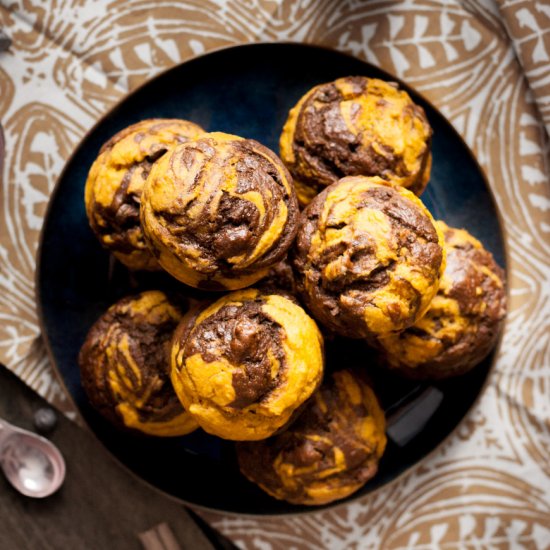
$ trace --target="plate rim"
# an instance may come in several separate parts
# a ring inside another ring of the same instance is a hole
[[[364,495],[359,494],[360,490],[339,501],[319,506],[278,513],[261,513],[238,512],[216,508],[194,503],[167,492],[148,481],[135,472],[114,454],[101,440],[85,419],[67,386],[59,368],[50,344],[43,308],[41,279],[43,248],[47,222],[51,214],[52,206],[60,191],[61,182],[74,158],[90,135],[130,97],[152,82],[171,72],[176,71],[182,66],[221,52],[246,48],[288,46],[314,50],[322,50],[348,57],[382,73],[386,80],[395,82],[406,91],[410,90],[432,108],[446,121],[454,136],[461,142],[480,174],[487,190],[496,215],[501,234],[505,262],[504,279],[507,303],[510,304],[510,289],[508,272],[511,258],[508,239],[509,235],[494,192],[485,171],[472,150],[458,131],[445,115],[434,104],[415,88],[381,67],[347,52],[316,42],[290,41],[257,41],[221,46],[191,57],[161,71],[152,77],[145,80],[135,88],[127,92],[104,112],[76,143],[63,165],[49,196],[40,231],[35,258],[35,268],[34,279],[36,308],[40,337],[43,343],[56,380],[63,391],[67,400],[76,411],[75,421],[85,428],[111,457],[127,472],[141,483],[167,498],[180,504],[206,512],[226,515],[234,517],[279,519],[285,517],[303,516],[337,510],[362,498],[372,498],[381,491],[394,485],[437,453],[460,428],[466,419],[478,405],[496,371],[496,364],[501,352],[503,339],[508,327],[508,309],[500,330],[497,342],[492,351],[489,368],[478,393],[470,406],[454,427],[436,446],[414,463],[408,466],[391,480]]]

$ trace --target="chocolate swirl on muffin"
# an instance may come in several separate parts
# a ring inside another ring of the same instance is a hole
[[[306,205],[325,187],[334,183],[343,177],[355,175],[378,176],[409,189],[419,196],[429,181],[431,165],[431,154],[430,150],[432,131],[423,109],[414,103],[406,92],[400,90],[396,84],[363,77],[347,77],[315,87],[306,94],[290,112],[280,140],[281,157],[293,176],[300,204]]]
[[[145,242],[140,224],[140,203],[144,183],[153,165],[170,147],[197,137],[205,132],[199,126],[189,121],[174,119],[149,119],[137,123],[122,130],[104,144],[88,175],[85,191],[85,204],[90,226],[103,246],[110,251],[126,266],[135,270],[154,270],[160,267],[148,249]]]
[[[297,294],[297,290],[295,276],[288,257],[286,257],[270,269],[265,277],[258,282],[257,287],[262,290],[275,292],[276,293],[283,293],[294,298]]]
[[[320,505],[344,498],[356,491],[375,475],[386,444],[384,415],[371,388],[358,372],[343,370],[335,373],[325,381],[309,402],[297,420],[285,431],[264,441],[239,443],[237,449],[239,464],[242,473],[273,497],[296,504]]]
[[[172,347],[172,380],[175,390],[183,404],[205,431],[226,439],[241,440],[253,440],[268,437],[287,423],[299,407],[309,398],[320,382],[323,371],[323,349],[322,338],[314,322],[300,306],[282,295],[262,293],[254,288],[229,294],[206,308],[188,315],[175,332]]]
[[[290,175],[278,157],[256,141],[221,133],[210,133],[196,140],[177,147],[156,163],[145,186],[141,219],[146,237],[160,264],[177,279],[194,287],[214,290],[235,289],[249,286],[264,276],[270,268],[284,257],[295,236],[299,212]]]
[[[438,291],[425,315],[410,328],[399,334],[388,334],[378,340],[384,351],[384,358],[388,365],[409,377],[438,379],[463,374],[471,369],[485,358],[495,345],[506,314],[506,296],[503,270],[497,265],[492,256],[477,239],[464,230],[449,227],[439,220],[437,224],[444,235],[447,254],[447,266]]]
[[[91,328],[79,354],[79,362],[82,384],[91,403],[101,414],[115,425],[155,436],[171,436],[184,435],[196,429],[197,425],[190,415],[184,410],[171,385],[169,374],[169,359],[171,338],[183,314],[181,306],[159,291],[147,291],[132,297],[124,298],[112,306]]]
[[[372,178],[358,176],[344,178],[321,193],[304,210],[293,252],[293,260],[299,293],[314,316],[330,330],[347,337],[372,339],[380,334],[404,329],[410,326],[424,314],[437,290],[444,268],[443,236],[439,233],[428,210],[414,194],[400,186],[393,186],[376,177]]]

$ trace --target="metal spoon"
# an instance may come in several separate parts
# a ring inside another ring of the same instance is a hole
[[[49,496],[59,489],[65,478],[66,469],[64,460],[58,448],[47,439],[31,432],[17,427],[0,418],[0,465],[8,481],[21,493],[29,497],[42,498]]]

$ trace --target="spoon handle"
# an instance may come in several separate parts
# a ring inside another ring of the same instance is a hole
[[[4,419],[0,418],[0,446],[2,442],[6,437],[7,436],[14,431],[14,429],[12,425]]]

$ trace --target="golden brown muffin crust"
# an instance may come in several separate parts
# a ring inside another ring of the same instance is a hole
[[[323,370],[323,347],[322,338],[313,320],[294,302],[282,295],[263,293],[254,288],[230,294],[207,307],[190,314],[178,328],[174,336],[172,347],[172,379],[175,390],[185,406],[207,432],[228,439],[243,440],[267,438],[288,422],[294,413],[319,385]]]
[[[193,142],[178,147],[156,164],[145,187],[142,214],[142,223],[147,238],[161,265],[175,277],[191,286],[215,290],[234,289],[249,286],[265,275],[268,269],[284,257],[295,235],[299,213],[290,175],[280,160],[267,148],[255,141],[221,133],[210,133]]]
[[[444,267],[443,238],[434,225],[433,219],[421,201],[409,191],[399,186],[392,186],[383,180],[358,176],[344,178],[318,195],[303,212],[297,238],[292,253],[299,293],[315,317],[329,329],[343,336],[370,339],[379,334],[402,329],[412,325],[426,310],[437,290]]]
[[[114,253],[119,260],[131,269],[159,269],[158,265],[147,248],[140,225],[139,217],[141,196],[144,183],[153,165],[170,147],[196,137],[205,132],[199,126],[191,122],[177,119],[149,119],[134,124],[120,131],[103,145],[97,158],[91,168],[86,183],[85,197],[86,209],[90,225],[103,246]]]
[[[357,490],[376,474],[386,444],[384,415],[372,390],[360,374],[352,369],[333,373],[314,395],[296,421],[285,431],[264,441],[241,443],[236,446],[241,471],[246,477],[276,498],[299,504],[318,505],[344,498]]]
[[[444,235],[447,254],[447,266],[438,291],[427,312],[417,323],[400,334],[389,334],[380,339],[385,361],[405,375],[414,378],[444,378],[465,373],[484,359],[495,345],[505,317],[506,308],[505,274],[481,243],[465,230],[448,227],[444,222],[438,220],[437,224]]]
[[[92,405],[105,417],[117,426],[134,429],[147,434],[163,436],[184,435],[198,426],[183,409],[172,387],[169,376],[169,362],[170,344],[173,333],[183,314],[182,307],[184,303],[178,304],[159,291],[147,291],[136,296],[124,298],[112,306],[91,328],[78,356],[83,386]]]
[[[294,178],[300,203],[304,206],[325,187],[334,183],[344,176],[358,175],[377,176],[403,186],[420,195],[429,180],[431,161],[430,151],[432,131],[423,109],[414,103],[406,92],[400,90],[396,84],[359,76],[342,78],[335,81],[317,86],[308,92],[291,111],[282,133],[280,144],[281,156]]]

